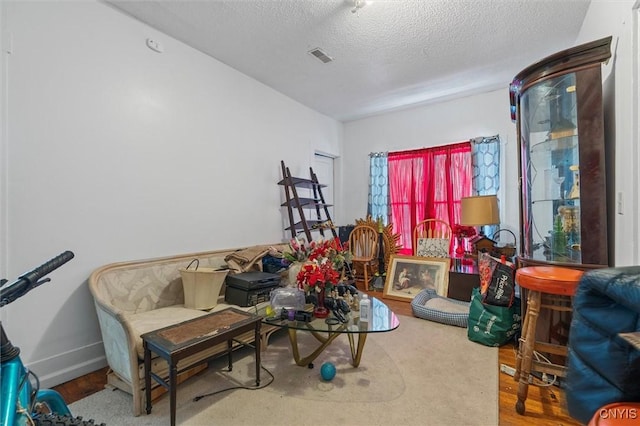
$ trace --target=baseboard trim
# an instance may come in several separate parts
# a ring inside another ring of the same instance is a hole
[[[89,345],[45,359],[29,363],[27,367],[38,376],[41,388],[50,388],[82,376],[105,367],[107,363],[102,341]]]

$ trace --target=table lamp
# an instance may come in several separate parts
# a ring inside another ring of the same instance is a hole
[[[466,226],[479,226],[499,224],[500,220],[499,216],[497,195],[483,195],[481,196],[477,196],[465,197],[461,199],[461,217],[460,224]],[[485,236],[481,229],[478,236],[480,237]],[[474,247],[474,252],[477,252],[477,247]]]

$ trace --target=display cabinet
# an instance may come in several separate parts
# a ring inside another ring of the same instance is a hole
[[[610,251],[612,244],[608,230],[608,208],[606,159],[607,151],[604,136],[601,65],[610,58],[611,36],[554,54],[525,69],[516,76],[510,85],[511,119],[516,122],[520,156],[519,161],[520,204],[521,210],[519,260],[526,264],[565,264],[585,268],[609,266],[611,260]]]

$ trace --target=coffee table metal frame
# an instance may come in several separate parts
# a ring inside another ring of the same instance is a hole
[[[181,372],[225,354],[228,356],[228,370],[232,370],[232,360],[233,342],[255,347],[256,386],[260,385],[260,343],[261,317],[235,308],[230,308],[147,333],[142,335],[144,351],[146,413],[150,414],[152,408],[151,399],[151,378],[168,390],[170,395],[170,416],[171,426],[175,425],[177,376]],[[177,367],[179,361],[189,356],[212,347],[226,341],[228,345],[226,351],[186,366],[179,371]],[[151,352],[166,360],[169,366],[169,373],[168,382],[151,370]],[[234,339],[238,336],[255,329],[254,345]],[[190,335],[191,330],[201,328],[209,323],[216,323],[219,327],[203,333],[199,330]],[[172,338],[172,333],[177,336]]]
[[[392,331],[398,327],[400,323],[396,315],[385,304],[375,297],[371,297],[371,318],[367,321],[360,321],[359,311],[351,311],[347,316],[347,322],[339,323],[333,315],[325,319],[314,318],[309,322],[266,317],[264,309],[258,313],[264,316],[263,323],[287,329],[294,360],[298,366],[312,366],[313,361],[340,335],[347,334],[349,341],[353,367],[359,367],[367,336],[371,333]],[[301,356],[298,338],[298,331],[309,332],[320,343],[312,352],[305,356]],[[307,307],[308,312],[312,312],[312,307]],[[358,338],[356,345],[355,334]]]
[[[297,334],[300,329],[288,328],[288,334],[292,349],[294,359],[297,365],[302,366],[308,366],[340,335],[346,333],[346,324],[342,325],[332,330],[324,330],[322,331],[314,329],[312,325],[307,328],[320,344],[315,350],[305,357],[300,357],[300,351],[297,339]],[[354,333],[352,332],[347,334],[349,340],[353,366],[358,367],[360,363],[367,336],[367,332],[358,333],[358,341],[356,346],[354,340]]]

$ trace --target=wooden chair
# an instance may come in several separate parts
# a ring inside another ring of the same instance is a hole
[[[378,243],[379,233],[371,227],[364,225],[358,225],[351,232],[349,238],[349,249],[352,254],[353,273],[357,288],[359,279],[364,280],[364,286],[363,290],[368,290],[369,282],[369,276],[373,277],[378,266],[377,262],[378,250],[379,248]]]
[[[389,270],[391,256],[399,253],[401,248],[399,244],[400,234],[393,233],[393,225],[390,223],[382,227],[382,231],[380,234],[380,224],[369,215],[363,219],[356,219],[355,224],[357,226],[364,225],[376,230],[379,234],[379,236],[382,240],[384,265],[382,265],[384,271]]]
[[[452,237],[452,229],[448,223],[439,219],[426,219],[416,224],[413,230],[413,256],[438,257],[449,257]]]

